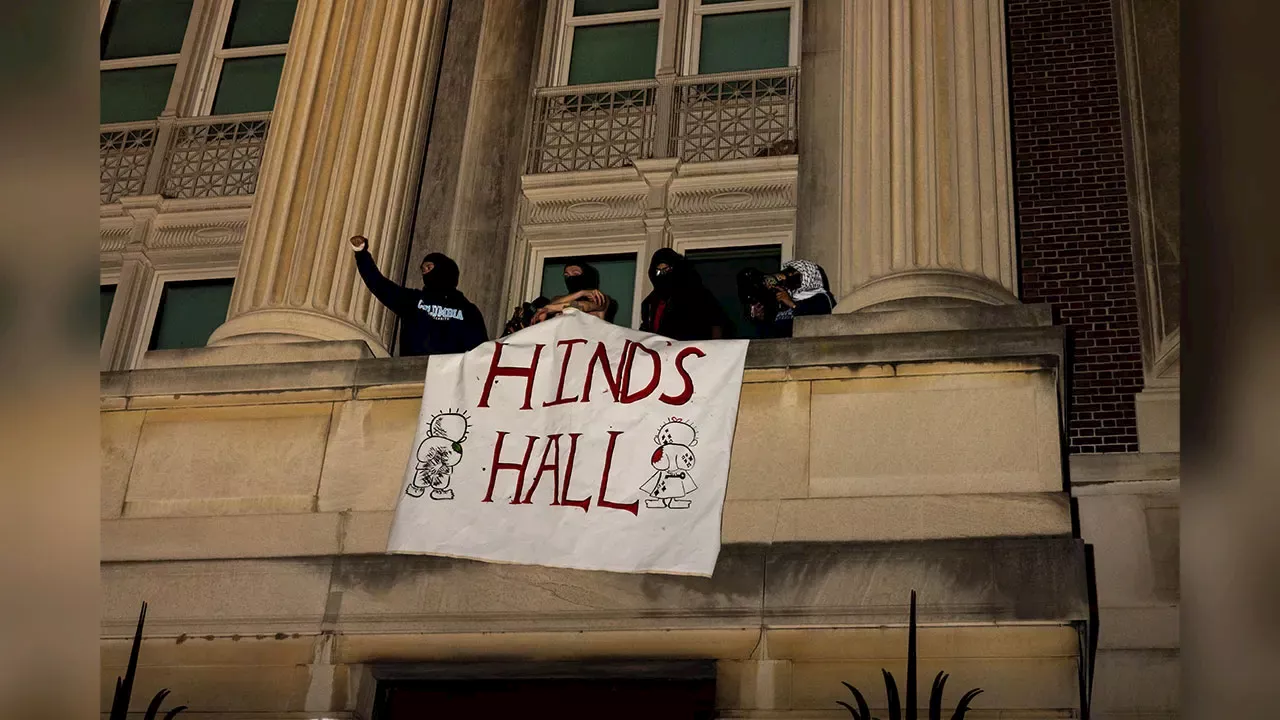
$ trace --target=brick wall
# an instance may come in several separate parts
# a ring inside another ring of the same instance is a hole
[[[1143,380],[1133,250],[1130,235],[1115,44],[1111,0],[1008,0],[1009,64],[1022,300],[1051,303],[1074,337],[1073,397],[1069,433],[1072,453],[1137,452],[1137,434],[1133,395],[1142,389]]]

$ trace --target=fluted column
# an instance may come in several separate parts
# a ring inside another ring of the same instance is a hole
[[[388,355],[393,317],[362,288],[346,238],[358,232],[373,239],[371,249],[381,269],[394,278],[402,272],[408,247],[412,205],[422,156],[429,99],[424,90],[438,68],[442,7],[441,0],[309,0],[299,3],[227,321],[212,334],[210,345],[363,339],[377,355]]]
[[[846,6],[842,57],[846,78],[843,113],[848,131],[842,146],[844,164],[839,285],[842,297],[837,311],[899,308],[925,304],[972,302],[994,304],[1017,303],[1013,224],[1003,1],[999,0],[855,0]]]

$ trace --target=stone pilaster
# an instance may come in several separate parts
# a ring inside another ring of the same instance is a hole
[[[387,355],[394,317],[366,291],[357,275],[347,238],[356,232],[368,236],[379,267],[391,277],[401,277],[408,248],[412,207],[424,146],[430,82],[438,68],[445,2],[438,0],[311,0],[299,4],[227,321],[213,333],[209,345],[360,339],[379,355]]]
[[[1004,42],[1004,12],[1001,0],[853,0],[838,7],[807,8],[805,61],[814,59],[814,68],[803,68],[808,86],[801,110],[838,123],[842,131],[835,135],[821,122],[805,122],[814,138],[801,138],[802,158],[798,251],[826,263],[840,299],[839,311],[906,308],[920,305],[969,303],[1006,304],[1017,303]],[[839,143],[838,161],[814,156]],[[839,21],[839,40],[828,23]],[[827,99],[838,97],[838,110]]]

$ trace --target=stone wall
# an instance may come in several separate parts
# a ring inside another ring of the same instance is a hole
[[[698,658],[717,661],[718,704],[724,717],[812,718],[829,716],[845,679],[872,691],[873,704],[883,704],[879,668],[903,675],[906,599],[913,588],[920,592],[922,678],[946,668],[954,685],[987,689],[973,718],[1067,718],[1078,710],[1081,639],[1090,621],[1084,547],[1074,535],[1061,458],[1060,374],[1063,334],[1052,326],[753,342],[749,352],[724,515],[721,560],[712,579],[572,571],[383,553],[422,393],[423,358],[372,359],[359,343],[219,348],[149,353],[141,370],[102,375],[103,703],[124,666],[138,604],[151,602],[136,704],[164,686],[202,718],[368,718],[369,696],[378,670],[431,661]]]

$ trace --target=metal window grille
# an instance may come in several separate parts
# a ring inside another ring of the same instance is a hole
[[[705,162],[795,153],[798,99],[798,72],[795,67],[776,70],[677,78],[673,135],[674,154],[685,162]]]
[[[104,204],[111,203],[124,196],[142,194],[157,136],[157,123],[152,121],[145,123],[135,123],[105,126],[100,133],[100,202]]]
[[[269,112],[240,115],[178,120],[169,148],[161,184],[161,195],[172,198],[195,198],[254,194],[269,127]]]
[[[633,159],[652,157],[657,116],[657,81],[639,81],[634,82],[552,88],[538,91],[534,100],[532,138],[528,167],[530,174],[625,167]]]

